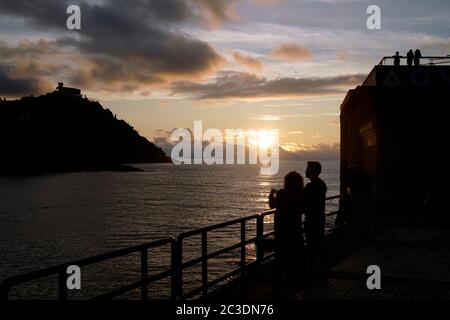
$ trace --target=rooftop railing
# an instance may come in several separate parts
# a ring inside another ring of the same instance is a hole
[[[424,56],[420,58],[420,65],[423,66],[447,65],[450,65],[450,55],[446,55],[448,56]],[[381,60],[378,65],[381,66],[393,66],[394,62],[395,56],[386,56],[381,59]],[[407,60],[406,56],[399,56],[400,58],[400,65],[406,66],[407,64]]]
[[[140,280],[134,282],[91,298],[93,300],[102,300],[111,299],[132,291],[140,288],[140,300],[148,300],[148,285],[165,278],[171,278],[170,285],[171,298],[175,300],[183,300],[198,296],[207,297],[210,288],[238,275],[244,284],[248,270],[253,265],[259,264],[275,256],[273,250],[266,250],[264,244],[266,239],[274,235],[274,231],[264,231],[264,220],[267,216],[274,215],[277,210],[270,210],[265,212],[181,233],[177,238],[170,237],[151,242],[114,251],[74,261],[8,278],[0,286],[0,302],[8,300],[11,288],[42,278],[58,275],[58,300],[68,300],[67,277],[66,271],[69,266],[74,265],[81,267],[91,265],[135,253],[140,253]],[[209,260],[236,249],[240,249],[240,261],[238,268],[224,275],[210,281],[208,267]],[[235,225],[240,226],[240,241],[225,248],[208,253],[209,232]],[[170,244],[170,269],[150,276],[148,270],[149,262],[148,254],[150,250]],[[201,263],[201,286],[200,286],[184,294],[183,275],[183,270]],[[201,234],[201,255],[184,263],[183,259],[183,243],[187,239]],[[248,262],[246,245],[255,243],[256,249],[256,259]],[[248,237],[247,232],[247,225],[252,222],[256,222],[256,235]],[[334,216],[346,209],[341,208],[326,214],[328,216]],[[337,200],[343,196],[326,197],[326,201]],[[328,234],[335,232],[338,228],[329,230]]]

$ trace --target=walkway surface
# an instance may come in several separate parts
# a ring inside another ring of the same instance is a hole
[[[428,300],[433,299],[450,299],[450,233],[446,230],[411,228],[394,228],[365,245],[332,269],[329,278],[322,282],[313,283],[297,294],[296,299],[321,300],[368,300],[411,299],[415,300],[422,299]],[[378,265],[381,270],[381,290],[368,290],[366,284],[367,277],[366,268],[370,265]]]
[[[320,281],[310,281],[308,285],[299,288],[292,298],[300,300],[368,300],[411,299],[415,300],[450,299],[450,231],[446,230],[423,228],[392,227],[371,241],[358,242],[336,238],[328,239],[330,271],[328,278]],[[273,260],[249,273],[246,289],[242,290],[237,281],[215,291],[207,298],[254,300],[269,300],[275,298],[272,293],[273,275]],[[381,290],[369,290],[366,285],[366,281],[369,276],[365,271],[369,265],[378,265],[381,270]]]

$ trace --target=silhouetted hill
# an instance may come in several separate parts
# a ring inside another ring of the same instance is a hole
[[[47,172],[106,170],[122,170],[133,169],[120,164],[128,163],[171,162],[162,150],[137,133],[129,124],[122,120],[117,120],[110,110],[103,108],[100,103],[91,101],[82,97],[63,95],[56,92],[38,97],[27,97],[12,101],[0,101],[0,174],[23,174]]]

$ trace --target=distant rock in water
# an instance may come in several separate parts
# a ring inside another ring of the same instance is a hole
[[[112,170],[133,170],[133,168],[121,164],[171,162],[164,152],[139,134],[125,121],[116,119],[110,110],[103,108],[100,103],[91,101],[79,95],[64,94],[58,90],[43,96],[37,97],[27,97],[12,101],[0,101],[0,174],[30,174],[46,172],[85,171]]]

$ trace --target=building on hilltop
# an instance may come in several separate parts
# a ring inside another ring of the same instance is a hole
[[[58,86],[55,91],[55,93],[56,93],[67,96],[78,97],[82,97],[80,89],[68,87],[64,87],[64,85],[61,81],[60,83],[59,81]]]

